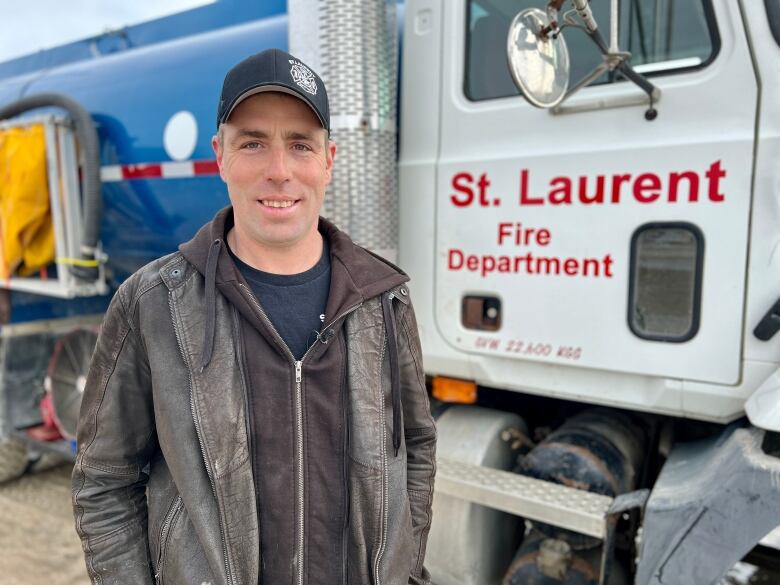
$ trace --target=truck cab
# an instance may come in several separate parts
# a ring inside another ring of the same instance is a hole
[[[667,478],[662,471],[690,439],[726,440],[734,428],[780,430],[776,373],[780,360],[780,341],[771,322],[780,291],[776,251],[780,222],[777,212],[779,123],[776,94],[780,80],[780,7],[777,2],[729,2],[720,0],[616,2],[619,49],[630,53],[630,65],[658,89],[653,99],[615,70],[608,70],[551,109],[534,107],[513,81],[508,60],[509,33],[519,11],[544,3],[495,0],[468,0],[453,3],[423,0],[406,3],[400,134],[400,262],[411,274],[427,369],[445,412],[439,418],[446,459],[449,433],[466,433],[469,409],[508,403],[537,437],[541,427],[567,424],[565,414],[551,424],[549,411],[579,413],[599,404],[613,427],[626,412],[643,426],[642,478],[633,486],[660,494]],[[557,33],[565,37],[570,65],[570,88],[602,62],[602,54],[572,14]],[[780,519],[775,513],[772,521],[745,534],[718,566],[738,560]],[[610,1],[590,3],[594,18],[605,32],[612,28]],[[477,461],[484,455],[452,446],[452,457]],[[679,582],[704,583],[711,573],[704,569]],[[662,582],[640,568],[637,583]],[[701,443],[703,460],[719,450]],[[651,536],[644,544],[646,564],[654,546]],[[710,557],[700,557],[694,564],[713,567]],[[441,509],[451,510],[458,498],[441,502]],[[470,489],[463,484],[452,492],[460,497]],[[447,422],[460,407],[458,422]],[[562,471],[563,484],[574,479]]]

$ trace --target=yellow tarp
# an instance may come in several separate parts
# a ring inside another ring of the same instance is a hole
[[[33,126],[0,130],[0,240],[2,247],[0,258],[0,279],[7,279],[12,276],[29,276],[53,261],[55,257],[55,247],[54,230],[50,212],[47,176],[44,127],[38,124]]]

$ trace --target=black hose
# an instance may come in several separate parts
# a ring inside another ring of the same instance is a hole
[[[72,98],[58,93],[42,93],[24,97],[10,104],[0,108],[0,120],[11,118],[34,109],[52,107],[57,107],[66,110],[73,120],[84,163],[83,172],[83,230],[81,244],[81,260],[85,261],[85,265],[74,265],[69,268],[77,278],[88,281],[98,280],[98,269],[94,262],[99,236],[102,211],[102,195],[101,190],[99,142],[95,125],[88,111]]]

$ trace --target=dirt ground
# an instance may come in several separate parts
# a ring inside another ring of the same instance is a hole
[[[15,481],[0,485],[0,582],[4,585],[89,585],[84,564],[80,543],[73,526],[70,498],[70,464],[64,464],[50,470],[26,475]],[[780,574],[757,570],[752,566],[739,563],[720,585],[777,585],[780,581]]]
[[[74,528],[70,499],[70,465],[66,464],[35,474],[29,474],[15,481],[0,485],[0,581],[5,585],[89,585],[83,558],[80,542]]]

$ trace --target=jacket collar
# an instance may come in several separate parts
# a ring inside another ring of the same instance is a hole
[[[409,280],[408,275],[390,262],[355,244],[347,235],[326,219],[320,217],[318,229],[329,244],[331,260],[331,280],[326,312],[326,324],[334,321],[344,312],[368,299],[379,295]],[[216,286],[223,292],[237,289],[239,284],[248,285],[230,256],[225,239],[227,232],[233,227],[233,211],[231,205],[219,211],[213,220],[203,226],[191,240],[179,246],[180,253],[205,277],[206,303],[206,337],[212,337],[214,313],[213,306]],[[204,338],[204,351],[202,357],[202,368],[206,367],[211,357],[212,340]],[[237,298],[234,293],[225,295],[236,305]]]
[[[331,282],[326,312],[326,323],[336,319],[341,312],[368,299],[379,295],[409,280],[408,275],[392,263],[357,245],[347,235],[326,219],[320,217],[318,229],[329,242],[331,257]]]

